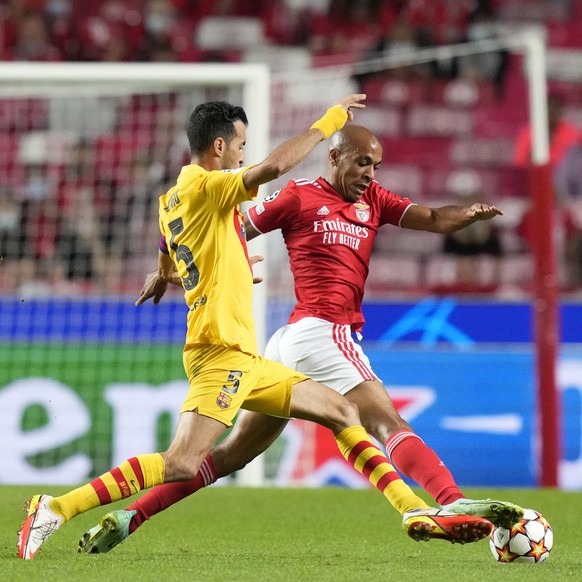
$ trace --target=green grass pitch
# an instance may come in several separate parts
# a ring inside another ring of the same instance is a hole
[[[78,517],[54,534],[33,561],[24,562],[16,558],[16,532],[23,518],[23,504],[30,495],[43,491],[54,495],[66,491],[56,487],[39,488],[2,486],[0,490],[0,574],[6,582],[31,581],[103,582],[124,580],[153,581],[286,581],[351,582],[362,581],[413,580],[417,582],[462,581],[553,581],[582,579],[582,538],[580,531],[582,512],[582,493],[547,490],[466,490],[468,496],[507,499],[538,510],[551,522],[555,536],[555,545],[549,560],[542,564],[499,564],[494,561],[486,540],[464,546],[438,541],[418,544],[402,533],[399,514],[374,490],[357,491],[336,488],[318,489],[245,489],[233,487],[215,487],[203,491],[158,516],[109,554],[89,556],[76,553],[78,540],[85,530],[96,523],[105,510],[98,508]]]

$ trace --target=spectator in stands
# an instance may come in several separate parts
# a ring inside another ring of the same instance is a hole
[[[556,198],[557,202],[569,216],[571,221],[570,235],[566,241],[565,254],[568,284],[572,287],[582,287],[582,142],[578,142],[568,149],[563,159],[556,168],[554,174],[554,184],[556,191]]]
[[[107,242],[111,202],[109,188],[102,183],[94,142],[90,140],[81,140],[72,147],[69,153],[69,162],[64,171],[58,190],[51,220],[56,229],[52,236],[54,266],[51,270],[51,276],[55,284],[71,282],[80,287],[95,283],[100,290],[110,287],[111,283],[113,264],[107,265]]]
[[[25,201],[32,202],[41,202],[53,197],[55,184],[54,181],[49,174],[47,166],[41,163],[31,163],[26,165],[25,170],[25,183],[22,197]]]
[[[556,198],[555,227],[556,239],[559,255],[563,257],[566,274],[564,285],[567,288],[580,284],[580,258],[579,254],[580,240],[580,229],[577,225],[574,214],[571,207],[558,197],[565,195],[564,186],[563,169],[561,174],[559,187],[556,181],[558,174],[558,168],[564,168],[565,160],[570,149],[582,141],[582,131],[576,126],[563,118],[563,99],[558,93],[551,93],[548,98],[548,125],[550,144],[549,163],[552,173]],[[519,167],[527,167],[531,162],[531,131],[529,127],[523,129],[518,136],[515,146],[513,160],[515,165]],[[532,207],[525,213],[519,228],[519,232],[528,248],[533,248],[534,241],[533,237],[534,225]]]
[[[11,190],[3,187],[0,191],[0,292],[6,292],[15,293],[21,299],[39,296],[46,297],[48,293],[53,291],[46,282],[50,277],[50,267],[35,247],[40,240],[47,242],[44,236],[46,232],[46,225],[39,221],[41,208],[38,206],[43,202],[22,200]]]
[[[474,4],[473,0],[416,0],[412,2],[405,2],[401,14],[407,22],[426,36],[430,44],[449,44],[458,43],[465,37],[470,14]]]
[[[350,0],[331,0],[328,12],[314,23],[310,44],[311,51],[324,56],[338,55],[351,59],[373,48],[378,42],[382,32],[379,21],[379,3],[375,0],[363,0],[359,2],[354,2]]]
[[[45,11],[52,37],[56,46],[60,52],[64,60],[77,60],[80,48],[75,29],[75,23],[73,17],[71,0],[46,0]]]
[[[562,257],[562,264],[564,268],[564,278],[560,282],[563,290],[569,290],[582,283],[580,279],[581,261],[579,250],[580,246],[580,229],[577,225],[571,209],[562,205],[557,205],[554,214],[554,230],[553,235],[557,250],[557,255]],[[518,233],[521,237],[527,249],[534,250],[536,241],[536,226],[532,206],[524,214],[518,228]]]
[[[178,53],[169,39],[157,39],[148,39],[140,49],[136,57],[136,61],[155,62],[179,62],[180,58]]]
[[[176,110],[169,108],[161,108],[157,111],[154,123],[156,138],[150,149],[149,173],[159,182],[167,181],[186,163],[188,152],[188,145],[184,140],[180,130],[181,128],[176,115]]]
[[[493,52],[478,53],[458,58],[458,74],[462,77],[476,82],[491,81],[501,88],[507,60],[507,52],[500,50]],[[495,15],[488,3],[480,3],[476,10],[471,14],[465,41],[472,42],[494,39],[497,35]]]
[[[426,78],[432,76],[432,66],[426,63],[414,65],[405,64],[400,66],[393,59],[403,53],[409,53],[423,46],[423,40],[418,30],[403,19],[399,19],[384,34],[370,52],[365,54],[366,59],[373,59],[386,58],[390,59],[390,66],[381,72],[366,73],[364,66],[362,72],[353,76],[357,82],[361,84],[369,78],[396,79]]]
[[[42,61],[49,62],[62,60],[62,56],[58,48],[54,45],[50,35],[49,27],[44,15],[40,12],[31,11],[24,14],[21,20],[17,22],[16,29],[16,37],[13,45],[6,50],[6,59],[13,61]]]
[[[563,118],[563,98],[559,95],[555,93],[549,95],[548,100],[548,125],[550,145],[550,158],[549,162],[552,170],[556,168],[563,159],[568,149],[573,145],[582,140],[582,133],[580,129],[570,122]],[[531,145],[532,139],[530,127],[525,127],[518,134],[514,149],[513,162],[515,166],[525,168],[531,163]]]
[[[59,188],[58,197],[58,205],[61,210],[70,204],[75,196],[76,190],[81,187],[88,187],[96,190],[98,183],[98,166],[96,150],[94,141],[89,139],[81,139],[71,147],[68,153],[68,162],[65,168]]]
[[[4,287],[4,285],[12,286],[18,279],[18,264],[23,255],[24,246],[24,242],[21,238],[22,209],[13,192],[4,188],[0,190],[0,273],[1,291],[11,290]]]
[[[459,291],[475,291],[481,288],[490,287],[485,285],[480,276],[480,265],[476,257],[489,256],[494,262],[494,275],[493,280],[496,285],[499,280],[499,260],[503,253],[500,235],[495,225],[490,221],[476,222],[461,230],[444,235],[443,252],[456,258],[455,271],[455,278],[454,288]],[[468,206],[483,200],[483,196],[476,193],[460,194],[461,203]]]
[[[147,0],[144,7],[143,22],[143,33],[137,54],[136,60],[143,61],[172,62],[196,61],[200,60],[200,51],[196,51],[193,45],[193,25],[188,19],[182,19],[174,4],[169,0]]]
[[[96,207],[94,202],[92,189],[86,186],[77,189],[76,194],[69,205],[63,209],[59,222],[59,230],[56,241],[55,258],[63,265],[66,279],[84,283],[94,282],[97,290],[105,290],[110,281],[106,253],[105,243]]]
[[[0,256],[3,260],[9,257],[15,257],[19,243],[19,238],[21,214],[20,206],[13,193],[7,189],[2,189],[0,192]]]
[[[217,15],[230,16],[259,17],[261,16],[267,3],[259,2],[255,0],[213,0],[213,13]],[[206,0],[205,4],[209,2]]]
[[[582,202],[582,141],[578,141],[568,148],[565,153],[563,158],[557,166],[554,173],[554,183],[558,200],[566,202]]]
[[[127,183],[117,189],[113,211],[110,220],[111,242],[109,246],[108,261],[115,261],[120,265],[124,260],[124,279],[128,277],[133,281],[141,278],[143,271],[138,261],[143,255],[143,249],[136,248],[135,241],[143,237],[152,224],[152,216],[156,219],[154,223],[154,229],[157,225],[158,206],[156,194],[167,190],[163,184],[164,170],[152,161],[151,157],[146,151],[136,153],[132,160]],[[158,236],[155,229],[152,236]]]
[[[77,33],[80,47],[79,58],[90,61],[115,60],[125,61],[132,60],[143,32],[141,26],[141,19],[138,12],[127,7],[119,0],[109,0],[99,3],[96,12],[83,16]]]
[[[5,4],[0,4],[0,60],[7,60],[7,51],[9,47],[13,46],[16,37],[15,32],[15,21],[16,21],[13,7]]]

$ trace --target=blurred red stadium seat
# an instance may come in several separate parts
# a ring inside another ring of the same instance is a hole
[[[383,293],[400,289],[405,289],[410,290],[411,288],[418,287],[421,282],[421,271],[419,263],[414,255],[408,256],[388,256],[378,253],[371,256],[369,275],[366,284],[366,294],[371,297],[375,293]]]
[[[527,102],[516,102],[510,106],[503,105],[478,107],[474,114],[474,132],[476,137],[487,138],[509,138],[514,139],[520,129],[528,123],[528,113]]]
[[[367,102],[403,106],[423,102],[426,98],[427,94],[426,85],[422,80],[413,80],[409,81],[393,79],[388,79],[383,76],[375,75],[364,80],[361,85],[362,92],[367,93]]]
[[[488,171],[478,170],[469,167],[465,168],[457,168],[450,166],[446,168],[434,168],[427,174],[427,190],[445,198],[450,198],[453,196],[476,193],[483,193],[484,197],[490,199],[495,196],[497,189],[497,176],[495,171]]]
[[[454,163],[462,166],[471,165],[483,167],[487,167],[512,164],[511,163],[514,144],[512,139],[495,139],[473,138],[471,139],[461,139],[453,142],[451,148],[451,159]]]
[[[385,137],[380,139],[384,152],[384,157],[386,165],[393,164],[408,164],[426,166],[436,165],[437,166],[448,165],[450,158],[450,151],[452,140],[446,137],[407,137],[387,138]]]
[[[546,23],[548,46],[552,47],[573,48],[582,48],[582,22],[574,19],[566,22],[558,21],[551,21]]]
[[[387,157],[387,163],[380,167],[376,174],[376,180],[384,187],[402,196],[417,197],[423,192],[423,174],[422,170],[418,165],[406,164],[395,164]]]
[[[372,106],[367,105],[365,109],[358,111],[357,118],[358,123],[367,127],[373,131],[377,137],[400,135],[402,130],[401,113],[397,108],[380,107],[372,105]]]
[[[20,135],[12,133],[0,133],[0,183],[7,187],[15,187],[21,182],[22,174],[21,168],[17,163],[17,154],[20,142]]]
[[[0,128],[5,131],[8,130],[14,130],[23,131],[37,129],[45,129],[48,124],[48,102],[44,99],[33,98],[21,99],[4,98],[0,100]]]
[[[406,126],[408,134],[414,136],[451,136],[468,135],[472,133],[473,127],[473,117],[470,112],[443,106],[429,105],[416,105],[409,110],[406,122]]]
[[[477,83],[467,79],[460,78],[448,81],[442,81],[433,83],[430,93],[430,99],[436,103],[444,105],[453,108],[470,108],[479,105],[489,105],[496,102],[496,90],[494,84],[490,82],[483,82]]]

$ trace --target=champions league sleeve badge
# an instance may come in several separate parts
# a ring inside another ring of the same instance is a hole
[[[267,203],[272,201],[276,199],[279,194],[281,190],[278,190],[266,196],[263,201]]]

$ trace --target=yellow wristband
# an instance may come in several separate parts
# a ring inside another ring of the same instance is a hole
[[[333,133],[342,129],[348,119],[348,113],[341,105],[336,105],[329,108],[322,118],[313,124],[310,129],[318,129],[323,134],[323,138],[326,139],[330,137]]]

